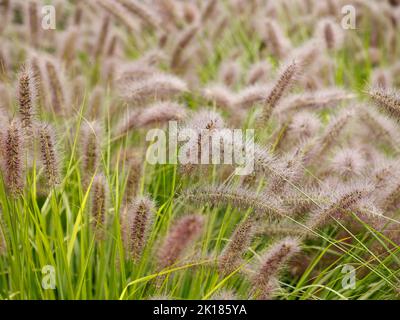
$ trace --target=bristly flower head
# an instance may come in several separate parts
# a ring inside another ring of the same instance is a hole
[[[163,100],[172,98],[187,91],[188,91],[187,85],[184,81],[177,77],[172,75],[164,74],[156,74],[146,78],[142,80],[133,81],[129,83],[125,83],[121,89],[122,95],[126,100],[131,101],[137,103],[144,103],[150,100]]]
[[[99,165],[101,158],[102,131],[101,126],[96,122],[92,122],[83,124],[82,129],[82,154],[83,158],[82,163],[82,169],[84,176],[84,182],[87,186]]]
[[[98,174],[94,177],[91,189],[92,195],[92,203],[91,212],[93,221],[92,225],[98,240],[102,239],[104,235],[104,230],[106,221],[107,201],[108,197],[108,193],[107,180],[103,174]]]
[[[300,65],[294,60],[290,63],[282,66],[279,76],[271,90],[266,97],[264,104],[261,121],[265,124],[269,119],[271,115],[273,110],[284,94],[291,86],[293,84],[300,72]]]
[[[399,122],[400,122],[400,93],[392,89],[387,89],[376,87],[378,88],[370,88],[367,93],[375,104],[376,103],[379,106],[384,109],[387,114]]]
[[[36,87],[34,75],[31,69],[23,66],[19,74],[18,89],[18,93],[19,111],[21,118],[21,122],[22,128],[25,130],[25,134],[31,136],[33,127],[33,119],[35,111],[36,95]]]
[[[313,137],[317,134],[321,126],[321,121],[317,116],[312,113],[308,112],[300,112],[294,116],[289,126],[289,131],[292,136],[298,140],[302,141]]]
[[[260,299],[269,299],[271,291],[271,280],[278,276],[282,269],[290,258],[300,251],[300,244],[299,239],[288,237],[284,239],[272,244],[263,255],[260,265],[254,278],[253,279],[253,292]]]
[[[153,221],[153,216],[155,208],[155,204],[150,198],[146,197],[138,197],[132,201],[128,209],[126,219],[126,244],[129,256],[135,261],[139,260],[146,244],[148,234],[150,230],[151,225]]]
[[[42,124],[38,130],[38,134],[40,146],[40,153],[48,185],[53,187],[60,182],[59,171],[59,162],[55,143],[55,139],[54,135],[53,130],[48,124]]]
[[[167,123],[174,120],[179,121],[183,120],[186,116],[186,112],[185,107],[180,104],[174,102],[166,101],[164,102],[157,102],[148,106],[144,109],[133,113],[127,119],[123,121],[122,125],[119,127],[117,135],[120,136],[127,133],[131,130],[136,129],[157,125],[161,125]]]
[[[269,74],[271,71],[271,65],[265,61],[261,61],[252,65],[247,73],[247,79],[246,81],[248,85],[253,85],[257,83],[264,83],[270,75]]]
[[[339,175],[345,179],[348,179],[354,177],[358,177],[362,174],[366,164],[365,160],[362,156],[360,152],[359,152],[353,148],[348,148],[338,151],[332,160],[332,167],[335,172]]]
[[[204,224],[204,220],[203,216],[196,214],[184,216],[174,222],[170,230],[166,236],[161,246],[158,251],[158,263],[159,269],[163,269],[168,267],[176,263],[185,250],[200,234],[203,228]]]
[[[335,50],[340,49],[343,43],[344,34],[342,29],[334,20],[327,18],[326,19],[322,19],[318,22],[317,29],[317,38],[323,40],[327,49],[331,50]]]
[[[24,176],[23,145],[23,141],[20,124],[16,120],[12,120],[6,130],[4,134],[2,143],[2,147],[4,151],[3,160],[3,175],[7,189],[12,196],[17,196],[22,192],[24,185]]]
[[[225,186],[219,186],[217,187],[205,187],[192,189],[185,192],[182,196],[194,203],[216,205],[232,205],[237,208],[244,211],[252,208],[257,215],[266,217],[281,218],[285,217],[286,215],[275,199],[267,195],[258,195],[253,191],[242,188],[232,188]]]
[[[242,256],[245,252],[250,244],[251,240],[252,240],[255,228],[255,220],[252,218],[248,218],[240,224],[235,230],[229,242],[226,246],[224,250],[218,259],[218,266],[220,270],[223,274],[229,274],[233,272],[243,263]]]

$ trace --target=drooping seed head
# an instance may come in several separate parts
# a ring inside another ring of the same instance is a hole
[[[200,234],[203,229],[204,223],[204,219],[201,215],[194,214],[183,217],[174,222],[170,230],[166,236],[160,248],[159,248],[157,257],[159,269],[163,269],[171,266],[176,263],[183,253],[189,246]]]
[[[156,74],[148,77],[142,80],[134,81],[126,83],[122,85],[121,90],[123,98],[128,101],[132,101],[136,103],[145,103],[146,101],[153,100],[153,101],[170,99],[187,91],[188,89],[186,83],[178,77],[172,75],[162,74]]]
[[[385,89],[377,87],[375,88],[370,88],[367,92],[373,102],[383,109],[387,114],[400,123],[400,93],[393,89]]]
[[[300,70],[299,65],[295,60],[287,65],[283,66],[278,78],[270,91],[267,95],[264,104],[261,120],[264,124],[268,121],[271,115],[273,110],[284,94],[290,87],[294,82],[299,74]]]
[[[55,143],[55,139],[53,129],[47,124],[42,124],[38,130],[38,135],[39,139],[41,160],[43,165],[46,178],[48,186],[53,187],[60,182],[59,169],[59,164],[57,152]]]
[[[248,218],[237,227],[234,232],[230,240],[226,246],[224,250],[218,259],[218,265],[219,269],[223,274],[227,275],[233,272],[243,263],[242,256],[245,252],[250,244],[254,234],[255,226],[255,222],[253,218]]]
[[[273,280],[278,276],[287,262],[291,258],[300,251],[300,244],[299,239],[288,237],[284,239],[272,244],[265,252],[262,256],[260,264],[256,274],[253,279],[253,291],[255,295],[262,299],[268,299],[273,290],[271,285]]]

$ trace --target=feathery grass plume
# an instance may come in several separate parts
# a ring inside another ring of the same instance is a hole
[[[12,120],[5,131],[3,138],[3,172],[3,176],[7,189],[11,196],[15,197],[22,193],[24,186],[24,172],[23,149],[23,139],[21,130],[20,125],[16,120]]]
[[[270,86],[259,84],[248,86],[239,91],[235,97],[234,100],[235,107],[241,109],[248,109],[258,104],[262,103],[266,99],[268,91],[270,90]]]
[[[279,160],[278,164],[275,169],[274,173],[268,182],[267,193],[275,194],[276,195],[284,193],[285,189],[291,184],[296,182],[304,174],[303,165],[303,156],[301,148],[296,150],[293,154],[289,154]]]
[[[305,163],[310,164],[314,162],[319,159],[326,154],[326,153],[334,144],[339,138],[341,133],[349,122],[353,116],[353,112],[346,110],[331,120],[323,135],[319,137],[311,150],[307,154],[305,158]]]
[[[83,75],[78,75],[73,79],[72,84],[71,92],[72,100],[71,102],[75,108],[80,109],[83,103],[84,102],[87,85],[87,81]]]
[[[385,187],[386,190],[383,190],[380,195],[377,202],[379,203],[380,209],[381,207],[384,212],[393,212],[396,210],[400,207],[400,185],[397,180],[399,176],[398,172],[394,173],[394,170],[389,170],[391,171],[390,173],[394,176],[396,180],[394,181],[386,180]]]
[[[383,109],[386,113],[394,119],[400,122],[400,93],[393,89],[386,89],[377,87],[375,88],[370,88],[367,92],[373,102]]]
[[[249,85],[253,85],[257,83],[261,83],[266,82],[268,76],[271,71],[271,65],[265,61],[261,61],[252,65],[249,69],[247,73],[246,79],[246,83]]]
[[[375,191],[376,198],[380,198],[387,188],[387,186],[393,186],[396,182],[400,175],[400,169],[395,161],[389,161],[385,159],[380,159],[379,161],[370,175],[369,178],[370,183],[374,186],[372,191]]]
[[[272,154],[271,150],[267,147],[262,146],[257,144],[254,144],[254,168],[255,172],[264,174],[262,175],[266,177],[275,174],[275,169],[278,165],[278,161],[276,157]]]
[[[185,191],[182,196],[186,199],[194,203],[205,204],[209,204],[214,206],[223,205],[230,205],[243,211],[251,209],[258,215],[266,216],[266,217],[270,216],[274,218],[281,218],[287,216],[278,203],[276,199],[266,194],[260,195],[257,194],[253,191],[243,188],[233,188],[225,186],[219,186],[217,187],[201,187]]]
[[[226,61],[220,66],[219,73],[219,78],[226,86],[231,87],[235,85],[238,81],[241,73],[241,68],[238,62],[236,61]]]
[[[46,91],[43,84],[43,76],[42,67],[39,59],[37,55],[36,54],[32,54],[29,58],[28,63],[29,69],[31,70],[33,79],[34,79],[36,92],[37,103],[39,108],[40,108],[44,107],[46,98],[45,93],[46,95]]]
[[[89,101],[88,112],[91,118],[93,119],[97,119],[101,117],[103,110],[103,104],[104,98],[103,94],[104,90],[101,86],[97,85],[92,90]]]
[[[138,81],[142,81],[152,76],[159,74],[158,70],[152,66],[146,64],[134,62],[135,63],[124,64],[116,69],[116,79],[115,83],[122,88],[126,87],[126,83],[134,83]]]
[[[188,145],[186,149],[186,157],[191,160],[182,166],[182,170],[185,174],[189,174],[196,164],[202,163],[201,162],[202,153],[209,146],[208,142],[216,130],[224,128],[225,124],[223,119],[219,113],[206,110],[202,110],[193,114],[192,118],[184,125],[183,129],[191,129],[196,131],[197,135],[196,141],[191,141],[191,144]]]
[[[291,49],[291,44],[288,38],[284,34],[281,28],[277,22],[273,20],[267,20],[265,25],[266,29],[266,41],[268,45],[268,48],[275,57],[283,60]]]
[[[201,17],[200,19],[202,23],[203,23],[209,19],[213,14],[214,13],[217,6],[218,2],[217,0],[208,0],[204,5],[201,11]]]
[[[23,67],[20,72],[18,78],[18,94],[19,112],[21,119],[21,124],[22,128],[25,132],[27,138],[32,137],[33,129],[33,124],[35,111],[36,95],[36,86],[34,76],[31,69],[27,67]]]
[[[286,91],[288,90],[295,80],[298,75],[300,71],[300,66],[295,60],[290,63],[282,67],[278,78],[274,85],[268,94],[265,100],[262,112],[260,124],[264,124],[268,122],[273,110]]]
[[[135,33],[133,34],[138,33],[138,28],[137,24],[134,23],[134,21],[131,16],[127,14],[125,7],[115,1],[107,0],[97,0],[97,2],[96,3],[106,11],[112,15],[116,20],[124,25],[130,32]]]
[[[129,256],[136,262],[141,258],[143,251],[145,247],[148,235],[153,219],[153,213],[155,209],[155,205],[153,201],[148,197],[139,197],[134,199],[130,205],[127,212],[126,221],[127,234],[126,239],[127,242],[126,245]]]
[[[65,111],[65,102],[66,104],[65,92],[62,81],[60,79],[58,70],[54,62],[48,59],[45,63],[45,67],[47,75],[47,80],[50,91],[51,101],[51,106],[53,111],[57,114],[59,114]]]
[[[77,42],[80,30],[77,27],[73,26],[68,28],[65,32],[62,37],[62,42],[61,42],[59,51],[60,53],[60,58],[64,61],[67,66],[69,66],[74,59],[77,50]]]
[[[102,55],[106,41],[109,32],[110,26],[110,17],[107,13],[103,18],[102,21],[100,31],[94,47],[94,57],[98,58],[98,57]]]
[[[151,10],[151,8],[144,2],[143,2],[136,0],[116,0],[120,3],[130,12],[137,16],[138,17],[146,24],[150,27],[157,29],[161,26],[160,23],[159,18],[156,14],[155,10]]]
[[[171,54],[171,58],[170,67],[173,71],[181,67],[180,66],[182,61],[182,57],[185,51],[185,50],[190,44],[193,40],[197,34],[199,30],[199,26],[198,24],[194,24],[189,26],[184,30],[182,32],[178,37]]]
[[[96,170],[99,165],[101,158],[101,151],[102,131],[101,126],[96,122],[91,122],[89,123],[84,123],[81,128],[82,138],[82,154],[83,158],[82,165],[82,171],[84,175],[84,184],[88,184],[93,176]]]
[[[293,94],[288,96],[281,101],[280,105],[276,108],[276,112],[281,115],[289,113],[306,109],[318,110],[324,108],[335,106],[341,102],[346,100],[350,100],[356,98],[356,95],[339,88],[328,88],[312,92],[308,92],[297,94]]]
[[[29,0],[27,7],[28,13],[27,15],[29,23],[29,30],[30,38],[32,46],[36,47],[38,44],[39,30],[39,23],[38,8],[38,4],[36,0]]]
[[[173,0],[155,0],[155,3],[156,9],[158,13],[162,20],[162,25],[166,27],[168,31],[169,30],[174,29],[177,27],[179,27],[181,23],[179,3],[177,1]]]
[[[296,238],[288,237],[272,244],[265,252],[262,256],[259,268],[252,280],[254,295],[259,299],[270,299],[272,294],[277,288],[277,278],[288,261],[296,254],[300,251],[300,241]]]
[[[360,177],[365,169],[366,163],[359,150],[352,148],[346,148],[337,152],[331,162],[332,170],[345,180],[348,180],[352,178]]]
[[[127,101],[131,101],[137,103],[144,103],[149,100],[164,100],[172,98],[189,90],[188,89],[186,83],[181,79],[175,76],[167,74],[156,74],[148,77],[142,80],[134,81],[127,83],[121,88],[123,99],[124,97]]]
[[[256,231],[256,235],[266,235],[272,238],[279,238],[279,239],[287,237],[296,237],[303,238],[305,234],[304,230],[294,223],[289,223],[286,221],[282,222],[274,223],[267,223],[263,225],[259,226],[259,227]]]
[[[142,163],[141,159],[137,156],[133,156],[128,160],[127,167],[128,173],[125,190],[124,195],[124,202],[127,203],[133,198],[136,196],[138,187],[139,187],[139,182],[141,178],[142,168]]]
[[[291,52],[290,57],[291,60],[296,59],[302,67],[303,71],[304,71],[309,68],[316,64],[316,63],[319,59],[322,53],[321,46],[321,42],[316,39],[312,39],[301,46],[296,48]]]
[[[227,275],[235,271],[243,262],[242,257],[245,252],[250,244],[254,234],[255,226],[255,222],[254,218],[250,217],[244,220],[235,230],[230,240],[219,257],[218,258],[218,267],[221,273]]]
[[[219,290],[211,296],[210,300],[238,300],[237,294],[232,290],[220,289],[222,290]]]
[[[2,34],[8,24],[9,20],[11,4],[11,1],[9,0],[2,0],[0,3],[0,15],[1,19],[0,28],[0,35]]]
[[[184,2],[186,3],[183,3],[183,9],[182,7],[183,13],[183,17],[185,21],[187,24],[191,24],[195,22],[196,21],[198,21],[200,14],[199,8],[197,7],[195,3],[188,2]]]
[[[321,207],[311,213],[306,222],[307,230],[316,230],[323,227],[330,222],[332,218],[340,220],[347,218],[346,213],[348,211],[355,210],[360,201],[368,195],[371,189],[369,185],[360,183],[357,183],[345,186],[341,185],[332,186],[329,181],[327,184],[326,190],[337,190],[333,197],[330,204]]]
[[[92,195],[91,216],[93,220],[92,225],[94,230],[96,234],[96,238],[99,240],[103,239],[104,235],[104,230],[106,222],[107,200],[108,195],[107,180],[103,174],[96,174],[96,176],[94,177],[91,189]]]
[[[303,141],[313,137],[316,135],[321,127],[321,122],[317,115],[310,112],[303,111],[294,115],[290,123],[289,128],[289,135],[294,138],[298,141]]]
[[[383,141],[391,146],[394,150],[399,150],[400,140],[400,133],[396,122],[382,114],[378,112],[372,108],[368,108],[360,107],[357,111],[360,120],[360,124],[365,131],[365,138],[368,139],[368,143],[372,142],[371,141],[371,136],[379,143]]]
[[[59,172],[58,159],[56,148],[54,135],[53,130],[48,124],[42,124],[38,130],[38,134],[40,146],[40,150],[41,160],[43,164],[48,186],[53,187],[60,182]]]
[[[328,201],[329,197],[326,193],[326,190],[324,190],[318,185],[313,185],[304,187],[299,190],[294,188],[290,189],[282,196],[281,200],[281,204],[283,208],[288,211],[288,215],[293,216],[298,216],[302,217],[306,213],[310,212],[314,208],[319,205],[319,203]]]
[[[183,120],[186,116],[186,112],[185,107],[177,103],[173,102],[165,101],[167,102],[158,102],[148,106],[144,109],[140,111],[132,113],[128,118],[123,120],[123,124],[118,128],[117,133],[118,137],[122,136],[126,134],[131,130],[159,124],[163,124],[173,120],[178,121]]]
[[[336,22],[329,18],[324,18],[319,21],[316,28],[317,32],[316,37],[324,41],[325,46],[329,50],[337,50],[341,48],[343,44],[343,40],[344,36],[343,32],[340,26]]]
[[[228,111],[232,111],[235,96],[233,92],[227,87],[225,85],[217,84],[213,84],[215,85],[210,85],[204,88],[202,92],[203,97],[208,101],[210,101],[215,102],[216,106]]]
[[[80,26],[82,22],[83,13],[84,13],[83,7],[81,3],[79,2],[78,2],[75,7],[73,15],[73,25],[76,26]]]
[[[173,222],[172,226],[168,233],[165,237],[158,251],[157,256],[158,265],[159,269],[164,269],[169,267],[176,263],[183,253],[189,246],[202,232],[204,225],[204,217],[197,214],[190,214],[182,217]]]
[[[393,80],[390,71],[385,69],[377,68],[378,69],[373,69],[371,76],[371,83],[372,87],[377,87],[387,89],[393,86],[392,85]]]

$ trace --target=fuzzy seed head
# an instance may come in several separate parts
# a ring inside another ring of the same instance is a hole
[[[15,119],[9,125],[5,132],[3,139],[4,161],[3,167],[4,167],[3,175],[5,183],[10,195],[15,196],[19,195],[22,191],[24,186],[24,178],[23,173],[24,169],[23,154],[23,139],[21,133],[21,128],[19,124]]]
[[[147,197],[138,197],[131,203],[127,213],[127,238],[128,242],[127,244],[128,250],[130,255],[134,261],[138,261],[141,256],[146,243],[147,238],[153,219],[153,213],[155,209],[155,205],[151,199]]]
[[[288,237],[284,239],[272,244],[270,248],[267,249],[263,256],[259,267],[257,273],[253,279],[253,289],[256,294],[261,295],[262,298],[266,298],[269,294],[271,290],[271,280],[278,276],[282,269],[288,261],[291,258],[300,251],[300,245],[299,240],[295,238]]]
[[[41,159],[43,164],[47,182],[48,186],[53,187],[60,182],[58,162],[58,158],[55,144],[55,140],[52,128],[46,124],[40,126],[38,130],[38,134],[39,138]]]
[[[198,237],[203,229],[204,223],[204,219],[201,215],[193,214],[191,215],[185,216],[179,219],[174,223],[169,232],[165,238],[158,252],[158,263],[160,270],[171,266],[180,258],[186,248]]]
[[[94,177],[92,185],[92,201],[91,214],[93,221],[92,225],[98,239],[101,239],[103,236],[103,230],[105,226],[106,219],[107,201],[108,194],[107,181],[104,175],[99,174]]]

